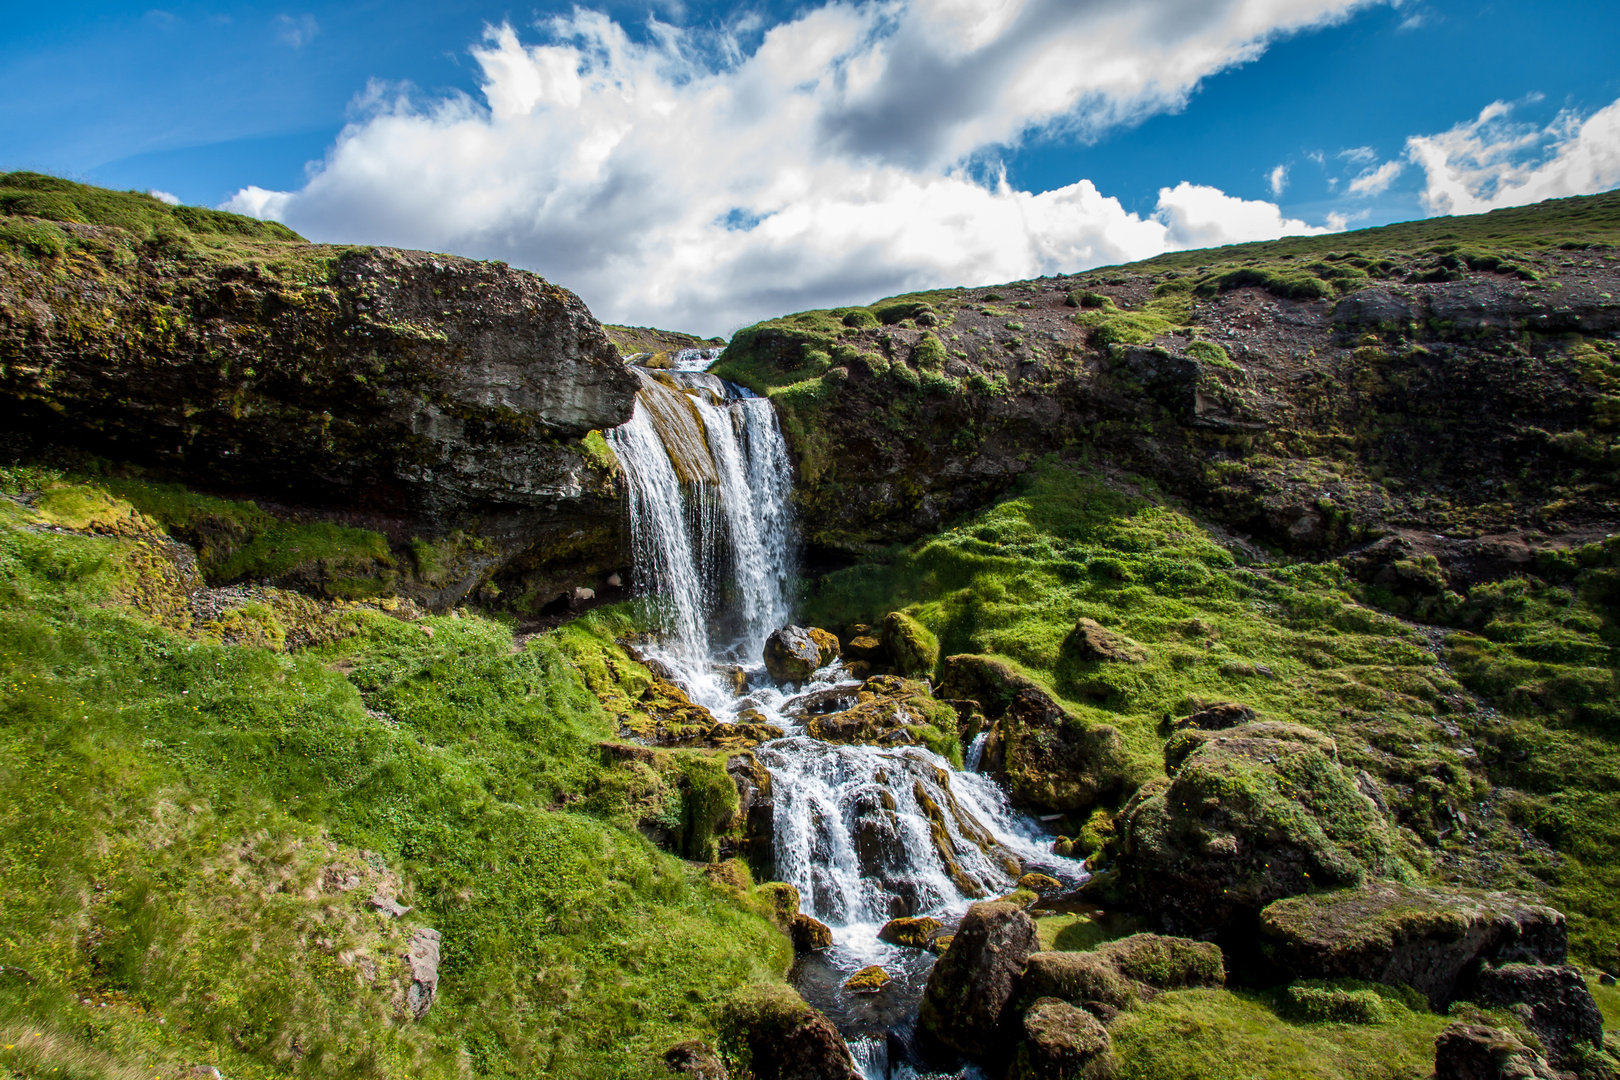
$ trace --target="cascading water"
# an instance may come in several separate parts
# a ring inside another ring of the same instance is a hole
[[[834,945],[796,964],[795,985],[841,1027],[865,1076],[873,1080],[919,1076],[908,1062],[915,1007],[934,956],[924,950],[888,945],[877,938],[883,923],[899,915],[928,915],[952,923],[974,899],[1006,893],[1022,870],[1036,869],[1072,883],[1084,877],[1079,863],[1050,854],[1050,841],[1033,821],[1011,809],[1002,790],[984,776],[954,770],[946,760],[923,748],[827,744],[805,734],[801,702],[822,691],[857,688],[836,661],[799,687],[772,687],[761,663],[765,638],[792,618],[790,587],[796,568],[791,502],[791,463],[771,404],[704,371],[717,350],[686,350],[665,370],[636,369],[643,383],[632,419],[605,435],[625,468],[637,591],[653,599],[661,620],[660,644],[652,650],[694,699],[724,721],[752,708],[789,733],[755,750],[772,777],[776,877],[799,888],[802,910],[833,929]],[[859,998],[842,990],[843,978],[867,964],[881,964],[895,981],[882,994]],[[744,666],[751,689],[745,699],[715,673],[723,661]],[[982,735],[968,749],[972,768],[984,743]]]

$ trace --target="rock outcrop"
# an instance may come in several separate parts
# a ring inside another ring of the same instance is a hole
[[[1288,975],[1304,978],[1347,978],[1411,986],[1422,994],[1439,1010],[1459,996],[1468,996],[1482,964],[1527,961],[1538,964],[1562,965],[1567,952],[1567,923],[1562,913],[1513,894],[1449,891],[1374,880],[1357,887],[1279,900],[1261,912],[1259,927],[1267,956]]]
[[[1568,965],[1509,963],[1498,966],[1487,966],[1479,973],[1470,995],[1473,1000],[1483,1005],[1505,1007],[1517,1014],[1542,1044],[1543,1053],[1555,1067],[1570,1069],[1577,1065],[1581,1048],[1601,1051],[1604,1047],[1604,1020],[1579,969]]]
[[[1512,1033],[1489,1025],[1458,1022],[1449,1025],[1436,1037],[1434,1080],[1558,1080],[1558,1075],[1543,1058]]]

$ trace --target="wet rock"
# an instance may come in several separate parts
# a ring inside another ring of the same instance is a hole
[[[1376,880],[1353,888],[1279,900],[1264,909],[1260,917],[1260,932],[1267,956],[1286,973],[1300,978],[1349,978],[1414,987],[1438,1010],[1466,991],[1472,975],[1482,962],[1528,961],[1554,965],[1563,963],[1567,952],[1567,925],[1562,913],[1511,894],[1423,888]]]
[[[1015,1057],[1009,1080],[1100,1080],[1113,1075],[1116,1065],[1113,1059],[1111,1037],[1101,1022],[1091,1014],[1056,998],[1042,998],[1035,1002],[1022,1018],[1023,1041]]]
[[[1487,1025],[1454,1022],[1441,1031],[1436,1039],[1434,1080],[1559,1080],[1558,1076],[1544,1059],[1512,1033]]]
[[[1138,664],[1146,662],[1150,655],[1145,647],[1118,633],[1108,629],[1090,618],[1080,618],[1062,644],[1060,652],[1079,660]]]
[[[698,1041],[687,1041],[672,1047],[664,1053],[663,1059],[669,1072],[689,1080],[728,1080],[728,1072],[716,1052],[710,1046]]]
[[[806,629],[795,626],[788,626],[772,632],[767,639],[764,649],[764,663],[773,680],[783,683],[803,683],[819,667],[820,647]]]
[[[1017,888],[1044,894],[1061,891],[1064,887],[1061,882],[1047,875],[1032,872],[1022,875],[1016,882]]]
[[[832,1023],[822,1013],[806,1004],[796,993],[786,987],[762,986],[745,992],[728,1003],[720,1019],[721,1049],[733,1068],[758,1080],[859,1080],[859,1076],[845,1043]]]
[[[998,902],[1013,904],[1023,909],[1029,908],[1039,901],[1039,894],[1032,890],[1023,888],[1016,888],[1011,892],[997,898]]]
[[[1001,1046],[1018,981],[1029,958],[1040,948],[1035,923],[1024,911],[1013,905],[990,902],[971,905],[950,945],[931,970],[919,1011],[919,1028],[944,1045],[971,1057],[982,1058]]]
[[[870,965],[861,969],[844,982],[844,989],[850,993],[867,994],[880,992],[892,979],[880,965]]]
[[[1255,718],[1254,710],[1248,706],[1236,703],[1226,702],[1213,705],[1171,722],[1171,727],[1176,730],[1194,728],[1209,731],[1220,731],[1248,723]]]
[[[818,649],[818,662],[817,667],[823,667],[841,658],[842,652],[838,638],[830,632],[816,627],[808,627],[805,631],[815,643]]]
[[[436,999],[441,936],[438,931],[428,928],[417,928],[410,936],[407,947],[406,960],[411,981],[406,993],[406,1005],[412,1016],[419,1020],[426,1016]]]
[[[1479,1004],[1508,1007],[1541,1042],[1544,1054],[1555,1067],[1568,1069],[1576,1067],[1580,1045],[1600,1051],[1604,1046],[1603,1018],[1579,969],[1566,965],[1551,966],[1511,962],[1500,966],[1487,966],[1480,972],[1470,997]]]
[[[943,955],[949,948],[954,939],[955,934],[941,934],[931,939],[928,943],[927,948],[937,955]]]
[[[885,619],[882,631],[882,645],[895,671],[902,675],[925,675],[933,672],[939,661],[939,645],[936,637],[915,619],[901,612],[890,612]]]
[[[921,948],[926,947],[931,939],[945,925],[938,920],[930,917],[903,917],[891,920],[883,926],[878,935],[879,940],[896,945]]]
[[[1088,723],[1068,713],[1041,690],[1019,691],[998,721],[997,755],[1014,801],[1046,811],[1082,811],[1120,791],[1129,764],[1123,739],[1113,726]]]
[[[1374,804],[1358,790],[1350,776],[1318,744],[1274,738],[1238,737],[1230,731],[1198,746],[1185,758],[1172,779],[1148,782],[1133,795],[1117,819],[1120,846],[1114,881],[1136,907],[1169,933],[1193,937],[1220,934],[1223,944],[1252,949],[1255,922],[1260,911],[1273,901],[1318,889],[1355,885],[1377,877],[1409,876],[1412,872],[1396,854],[1392,829]],[[1107,887],[1107,879],[1093,879],[1097,888]]]
[[[770,773],[752,752],[733,753],[726,761],[726,771],[737,792],[737,810],[732,820],[723,824],[729,834],[721,839],[719,852],[723,857],[742,857],[759,877],[770,878],[774,873],[774,804]]]
[[[811,736],[828,742],[885,746],[925,745],[939,752],[947,752],[956,738],[956,711],[933,698],[924,682],[892,676],[873,676],[863,683],[857,694],[857,704],[843,711],[809,718],[805,729]]]
[[[804,913],[797,913],[791,921],[791,935],[796,952],[807,952],[829,947],[833,940],[830,928],[816,919]]]
[[[846,661],[854,660],[880,664],[888,662],[888,656],[878,635],[871,627],[864,624],[854,624],[842,646],[842,653]]]

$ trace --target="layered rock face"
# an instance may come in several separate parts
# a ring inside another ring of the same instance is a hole
[[[622,424],[633,410],[637,382],[579,297],[530,273],[456,257],[387,249],[274,244],[230,258],[172,258],[149,246],[129,246],[119,230],[82,226],[87,255],[47,270],[26,259],[0,259],[0,420],[11,454],[68,446],[143,466],[194,486],[244,494],[380,528],[398,541],[463,529],[475,531],[484,550],[468,554],[457,582],[472,587],[494,579],[554,591],[625,565],[613,456],[591,432]]]

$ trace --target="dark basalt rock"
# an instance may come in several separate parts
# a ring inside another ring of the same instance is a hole
[[[1436,1037],[1434,1080],[1559,1080],[1558,1076],[1544,1059],[1511,1033],[1491,1026],[1458,1022],[1449,1025]]]
[[[997,755],[1014,799],[1024,805],[1051,811],[1081,811],[1121,791],[1128,762],[1123,739],[1113,726],[1087,723],[1071,715],[1041,690],[1024,690],[1017,695],[997,723]]]
[[[1470,997],[1481,1004],[1508,1007],[1522,1018],[1526,1026],[1541,1042],[1546,1056],[1556,1067],[1569,1068],[1575,1064],[1578,1043],[1600,1051],[1604,1045],[1603,1018],[1579,969],[1566,965],[1550,966],[1522,963],[1511,963],[1487,968],[1480,972]]]
[[[1562,965],[1567,952],[1567,922],[1561,913],[1513,894],[1438,890],[1376,880],[1354,888],[1280,900],[1265,909],[1259,920],[1266,953],[1286,974],[1303,978],[1348,978],[1413,986],[1438,1010],[1459,996],[1468,996],[1475,976],[1485,962],[1529,961],[1540,964]],[[1504,975],[1495,984],[1506,989],[1512,982]],[[1566,969],[1551,967],[1538,970],[1556,972]]]
[[[919,1029],[944,1045],[969,1057],[984,1058],[1004,1048],[1004,1029],[1011,1019],[1011,1006],[1026,963],[1039,948],[1035,922],[1020,908],[1011,904],[988,902],[971,905],[949,947],[930,972],[919,1014]]]

